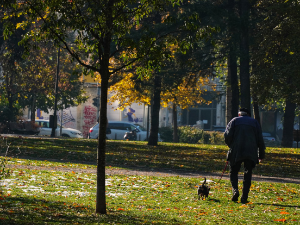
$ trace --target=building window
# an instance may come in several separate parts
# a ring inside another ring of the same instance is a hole
[[[214,126],[215,124],[216,126],[216,107],[217,103],[214,99],[211,104],[207,105],[208,104],[200,104],[195,107],[187,109],[182,110],[182,111],[181,117],[182,125],[195,125],[199,120],[202,121],[204,130],[212,130]]]

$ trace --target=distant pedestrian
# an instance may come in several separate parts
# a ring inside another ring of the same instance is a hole
[[[245,108],[241,108],[239,111],[239,116],[234,118],[229,122],[227,126],[224,134],[225,142],[230,149],[228,153],[227,159],[230,163],[230,179],[232,187],[233,194],[232,201],[238,201],[239,196],[238,183],[238,173],[241,167],[241,164],[244,163],[244,172],[243,187],[241,199],[241,203],[247,203],[248,195],[251,186],[252,172],[253,168],[265,157],[265,146],[262,134],[261,128],[257,120],[251,118],[251,114],[249,110]]]

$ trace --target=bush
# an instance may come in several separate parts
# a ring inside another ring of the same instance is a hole
[[[198,141],[202,138],[203,132],[203,131],[197,128],[193,127],[185,126],[181,126],[183,127],[178,127],[179,138],[179,142],[186,143],[194,144],[200,142]]]
[[[210,133],[210,141],[212,144],[216,144],[225,145],[224,134],[223,132],[218,132],[214,131]]]
[[[22,115],[22,111],[20,105],[18,104],[13,104],[13,108],[11,110],[8,106],[8,102],[1,99],[1,94],[0,97],[0,123],[4,124],[5,123],[8,121],[16,121],[17,117],[21,116]]]
[[[202,136],[200,140],[199,139],[198,143],[205,144],[210,144],[210,133],[206,131],[202,130],[201,133],[202,131]]]
[[[159,128],[159,131],[161,139],[165,142],[173,142],[173,128],[171,127],[163,127]]]
[[[179,142],[184,143],[197,144],[195,143],[208,144],[212,144],[225,145],[224,137],[224,133],[222,132],[210,131],[205,131],[195,127],[185,126],[180,126],[182,127],[178,127],[178,130]],[[173,142],[173,128],[171,127],[163,127],[159,129],[160,136],[161,134],[161,139],[165,142]]]

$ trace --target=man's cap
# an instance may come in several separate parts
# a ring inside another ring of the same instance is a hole
[[[241,112],[245,112],[249,115],[251,116],[251,113],[249,109],[245,108],[240,108],[239,111]]]

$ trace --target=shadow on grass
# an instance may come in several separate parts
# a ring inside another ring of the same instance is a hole
[[[218,203],[222,202],[218,199],[210,198],[209,196],[208,200],[211,201]]]
[[[42,199],[17,197],[8,197],[5,199],[0,201],[1,211],[0,220],[0,224],[49,224],[47,223],[56,224],[128,224],[163,224],[170,222],[163,214],[159,215],[154,215],[147,213],[142,213],[138,216],[131,211],[108,209],[106,215],[95,214],[94,209],[90,206],[67,202],[47,201]],[[172,222],[167,224],[183,224],[182,221],[177,221],[175,218]]]
[[[273,206],[285,208],[285,207],[288,208],[299,208],[300,206],[300,205],[289,205],[279,204],[275,204],[261,203],[254,203],[256,204],[269,206]]]
[[[161,143],[157,146],[148,146],[147,142],[135,141],[137,142],[127,141],[108,141],[106,151],[106,165],[125,169],[149,172],[155,171],[158,172],[180,173],[189,175],[191,173],[210,173],[221,174],[224,168],[226,155],[228,147],[219,145],[212,145],[172,143]],[[96,165],[97,151],[97,140],[77,139],[55,139],[51,138],[35,139],[9,138],[7,142],[10,144],[10,156],[18,158],[42,160],[46,160],[56,162],[66,162],[79,163],[91,165]],[[286,153],[277,153],[267,152],[266,157],[262,164],[257,165],[254,173],[266,176],[300,178],[300,154],[295,154],[291,151]],[[6,149],[5,144],[4,146],[2,151]]]

